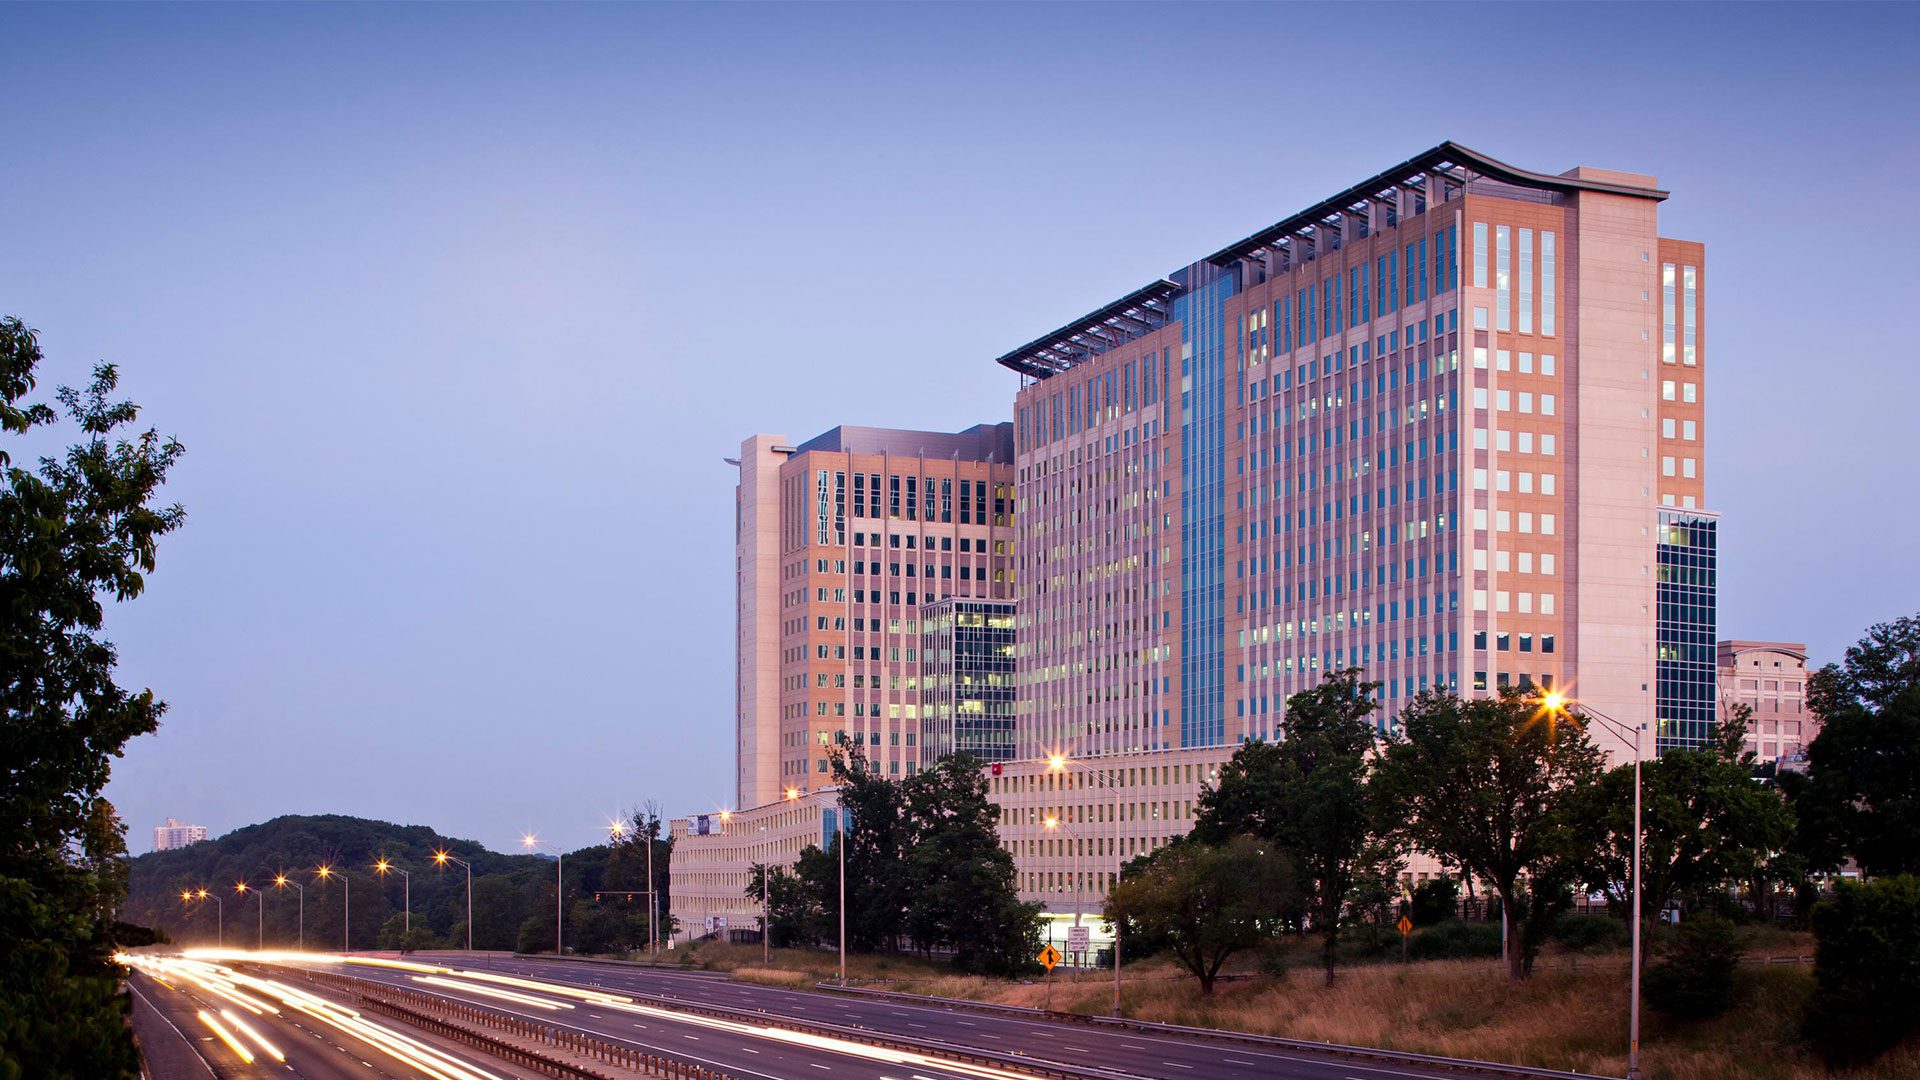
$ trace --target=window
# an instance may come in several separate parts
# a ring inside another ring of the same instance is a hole
[[[1676,303],[1676,269],[1674,264],[1667,263],[1662,266],[1661,284],[1662,300],[1662,333],[1661,360],[1663,364],[1674,364],[1676,360],[1676,323],[1675,319]]]
[[[1547,231],[1542,233],[1541,325],[1540,332],[1542,336],[1553,336],[1555,332],[1555,233]],[[1542,370],[1544,374],[1553,374],[1550,356]]]
[[[1495,329],[1499,331],[1510,331],[1512,327],[1511,305],[1510,242],[1510,227],[1502,225],[1496,227],[1496,280]]]
[[[1692,266],[1685,266],[1682,271],[1683,279],[1683,335],[1682,354],[1683,364],[1687,366],[1697,365],[1696,336],[1696,268]]]
[[[1487,285],[1487,225],[1482,222],[1475,222],[1473,226],[1473,287],[1484,289]],[[1481,309],[1476,309],[1476,326],[1484,327]]]
[[[1662,400],[1671,401],[1676,400],[1676,383],[1672,380],[1663,380],[1661,386]]]
[[[1533,273],[1533,229],[1521,228],[1519,234],[1519,333],[1528,334],[1533,333]]]

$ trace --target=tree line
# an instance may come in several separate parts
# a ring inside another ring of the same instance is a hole
[[[225,944],[251,948],[262,931],[267,948],[287,948],[303,938],[311,948],[335,949],[345,941],[342,875],[351,878],[353,944],[357,948],[413,949],[466,946],[466,871],[455,864],[437,865],[433,854],[442,850],[473,865],[473,945],[480,950],[552,951],[555,940],[555,871],[552,859],[491,851],[476,842],[447,837],[423,826],[405,826],[341,815],[292,815],[245,827],[214,840],[134,858],[122,919],[153,928],[182,944],[210,945],[223,936],[215,921],[224,916]],[[570,952],[609,953],[641,947],[646,941],[647,842],[653,843],[654,889],[659,898],[660,938],[666,940],[671,843],[658,812],[650,808],[630,813],[617,839],[566,853],[561,861],[566,908],[565,943]],[[298,890],[273,885],[280,874],[304,888],[304,913]],[[197,897],[199,887],[222,895],[221,905]],[[395,868],[383,874],[375,869],[382,860]],[[331,870],[324,880],[314,872],[322,864]]]
[[[1301,934],[1317,937],[1325,981],[1334,982],[1340,943],[1358,927],[1380,926],[1414,905],[1397,880],[1412,851],[1434,857],[1502,913],[1509,978],[1527,979],[1543,946],[1580,898],[1596,896],[1623,917],[1632,894],[1634,764],[1608,766],[1577,704],[1559,709],[1538,691],[1507,688],[1480,700],[1434,689],[1414,698],[1388,724],[1378,720],[1380,686],[1350,668],[1287,700],[1285,738],[1244,744],[1202,792],[1190,834],[1128,863],[1106,901],[1106,917],[1143,946],[1165,949],[1209,991],[1227,959]],[[1736,904],[1760,918],[1773,919],[1784,896],[1818,935],[1817,991],[1808,1012],[1809,1036],[1836,1059],[1896,1042],[1920,1020],[1920,793],[1920,616],[1877,626],[1841,660],[1810,675],[1809,708],[1822,722],[1803,773],[1760,763],[1745,746],[1749,717],[1743,706],[1730,710],[1704,747],[1667,750],[1642,762],[1642,906],[1649,923],[1675,906],[1708,909]],[[1728,983],[1738,956],[1730,930],[1707,918],[1677,937],[1666,967],[1649,974],[1650,997],[1673,989],[1674,1012],[1701,986]],[[1454,903],[1451,882],[1421,891]],[[1856,869],[1872,882],[1852,885],[1838,875]]]
[[[833,755],[832,774],[839,787],[841,828],[828,810],[823,844],[805,847],[792,869],[757,865],[750,870],[748,896],[766,906],[770,943],[784,947],[839,942],[842,855],[844,854],[847,946],[854,952],[899,951],[950,954],[957,969],[974,973],[1013,974],[1030,969],[1040,946],[1040,905],[1019,901],[1012,857],[998,842],[999,807],[989,800],[982,761],[967,754],[951,754],[901,781],[879,774],[856,746],[840,746]]]

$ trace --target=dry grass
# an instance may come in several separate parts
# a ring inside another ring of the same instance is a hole
[[[1439,961],[1342,967],[1335,985],[1326,988],[1318,971],[1304,968],[1278,979],[1252,975],[1219,985],[1211,999],[1199,994],[1195,982],[1161,958],[1127,966],[1123,997],[1128,1015],[1144,1019],[1620,1076],[1625,1069],[1627,971],[1624,955],[1580,960],[1578,970],[1567,967],[1568,958],[1547,958],[1532,980],[1513,985],[1498,966],[1484,961]],[[1650,1010],[1643,1014],[1643,1070],[1657,1080],[1814,1080],[1832,1075],[1800,1045],[1796,1027],[1813,979],[1807,965],[1744,966],[1736,1004],[1722,1017],[1693,1023],[1672,1021]],[[1099,1014],[1111,1010],[1110,975],[1059,970],[1044,980],[1007,981],[957,975],[944,965],[907,957],[850,956],[849,981],[915,993]],[[779,950],[765,967],[757,947],[700,946],[695,963],[753,981],[794,988],[832,977],[837,971],[837,956],[825,951]],[[1872,1066],[1844,1075],[1853,1080],[1912,1080],[1920,1075],[1920,1045],[1909,1043]]]

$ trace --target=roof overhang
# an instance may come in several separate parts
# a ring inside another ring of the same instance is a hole
[[[1079,363],[1157,330],[1171,321],[1171,302],[1183,289],[1173,280],[1161,278],[998,358],[996,363],[1039,380],[1066,370]]]

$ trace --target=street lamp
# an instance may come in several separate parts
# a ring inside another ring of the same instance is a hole
[[[206,888],[202,887],[196,891],[190,890],[183,891],[181,895],[184,902],[190,902],[196,899],[202,900],[211,898],[217,905],[217,946],[224,948],[224,916],[222,899],[218,894],[210,893]]]
[[[257,937],[256,950],[264,950],[264,891],[259,889],[253,889],[257,903]],[[243,881],[236,884],[236,892],[243,895],[249,891],[249,885]]]
[[[338,871],[338,875],[343,883],[343,952],[350,952],[350,879],[344,871]],[[321,864],[314,872],[321,881],[330,880],[336,873],[328,864]]]
[[[384,877],[388,872],[398,872],[403,878],[403,932],[410,934],[410,875],[408,871],[400,868],[387,858],[382,856],[374,865],[374,869]]]
[[[472,867],[470,863],[454,856],[445,850],[439,850],[434,853],[433,859],[437,865],[443,867],[450,862],[465,869],[467,878],[466,885],[467,915],[466,920],[466,951],[472,953]]]
[[[1644,722],[1636,726],[1627,725],[1583,703],[1575,703],[1558,692],[1548,692],[1537,700],[1548,713],[1564,715],[1577,722],[1584,716],[1600,720],[1619,736],[1631,736],[1634,752],[1634,810],[1632,866],[1632,911],[1629,1051],[1627,1080],[1640,1080],[1639,1054],[1640,1040],[1640,993],[1642,958],[1642,764],[1643,758],[1642,735],[1647,726]]]
[[[522,845],[530,850],[538,848],[553,852],[556,856],[556,957],[564,956],[563,939],[563,905],[562,898],[564,853],[555,847],[538,841],[535,834],[529,833],[522,837]]]
[[[285,873],[275,875],[274,886],[280,889],[291,887],[297,890],[299,899],[299,948],[304,949],[304,886],[288,878]]]
[[[658,906],[653,867],[653,849],[658,827],[657,819],[649,819],[641,834],[645,836],[647,843],[646,855],[647,863],[647,894],[649,907],[648,918],[648,950],[650,954],[657,952],[659,938],[657,927]],[[617,844],[626,839],[626,823],[616,820],[609,823],[609,830]]]
[[[1058,829],[1064,831],[1074,846],[1074,872],[1073,899],[1075,907],[1075,919],[1074,926],[1078,929],[1082,924],[1082,880],[1083,874],[1082,859],[1082,843],[1077,833],[1069,826],[1064,826],[1059,817],[1049,817],[1043,820],[1043,827],[1049,831]],[[1085,962],[1084,954],[1082,954],[1080,964]]]
[[[1108,789],[1112,796],[1112,814],[1114,830],[1112,855],[1115,861],[1115,884],[1118,884],[1121,843],[1121,819],[1122,813],[1121,792],[1117,779],[1112,774],[1069,759],[1064,755],[1054,754],[1045,759],[1047,771],[1064,774],[1071,768],[1078,768],[1100,786]],[[1114,968],[1113,1015],[1118,1018],[1122,1014],[1121,993],[1121,954],[1122,920],[1117,917],[1114,922],[1113,963]]]

